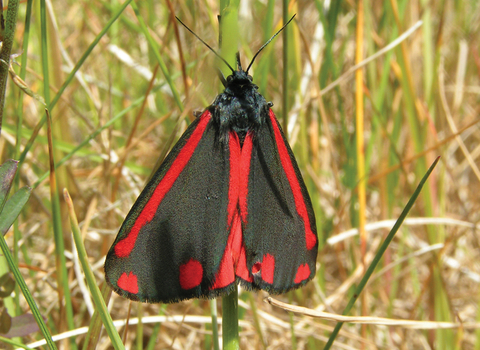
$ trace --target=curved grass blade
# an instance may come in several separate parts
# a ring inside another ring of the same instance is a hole
[[[440,157],[437,157],[424,176],[415,190],[413,194],[400,215],[395,224],[382,244],[367,270],[364,276],[358,285],[352,297],[342,313],[343,316],[348,314],[364,288],[387,248],[393,239],[418,197],[422,189],[428,178],[439,161]],[[344,322],[339,322],[333,331],[324,349],[325,350],[330,349]]]
[[[101,293],[98,287],[93,273],[90,267],[87,254],[82,239],[72,200],[67,190],[64,188],[64,197],[68,207],[72,232],[78,254],[86,279],[88,285],[97,311],[98,311],[113,346],[116,350],[125,348],[119,334],[114,325]]]

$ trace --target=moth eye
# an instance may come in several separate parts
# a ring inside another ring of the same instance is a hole
[[[231,75],[227,77],[227,83],[231,82],[233,78]]]
[[[250,75],[248,75],[248,79],[251,81],[253,81],[253,77]]]

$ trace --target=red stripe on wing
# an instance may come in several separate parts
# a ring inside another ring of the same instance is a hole
[[[228,216],[228,221],[227,221],[229,229],[232,224],[234,216],[237,212],[238,199],[240,186],[240,176],[239,167],[241,156],[241,148],[239,139],[237,133],[231,131],[229,134],[229,181],[228,204],[227,210]]]
[[[134,247],[138,235],[143,226],[150,222],[153,218],[159,205],[189,161],[195,150],[211,118],[210,111],[206,111],[202,114],[200,121],[186,143],[180,151],[163,178],[156,187],[152,195],[137,218],[127,237],[118,242],[115,246],[115,254],[119,257],[127,257],[131,252]]]
[[[301,188],[293,166],[291,158],[286,145],[279,128],[278,123],[272,110],[270,110],[269,116],[271,121],[282,166],[285,172],[291,188],[294,197],[295,205],[297,212],[304,222],[305,228],[306,247],[309,250],[315,247],[317,240],[316,236],[311,229],[311,225]]]
[[[228,214],[228,221],[229,235],[226,247],[221,260],[219,269],[215,276],[215,282],[209,289],[219,289],[227,286],[235,281],[235,275],[248,282],[252,282],[253,279],[247,267],[246,260],[245,247],[243,241],[242,224],[239,213],[239,208],[243,220],[247,213],[246,201],[248,190],[248,179],[252,146],[252,135],[248,133],[241,148],[238,136],[235,132],[230,132],[229,137],[229,151],[230,155],[229,160],[229,181],[228,204],[227,210]]]
[[[210,288],[211,290],[216,289],[220,289],[225,287],[229,285],[235,281],[235,263],[241,250],[242,244],[242,237],[241,222],[237,212],[234,216],[226,247],[224,251],[218,272],[215,275],[215,279],[214,283]]]
[[[239,167],[240,180],[239,199],[239,209],[242,222],[245,223],[247,219],[248,209],[247,205],[248,187],[248,183],[250,171],[251,158],[251,154],[253,146],[253,137],[251,133],[248,133],[245,138],[243,144],[241,151],[241,157]],[[239,253],[236,262],[236,266],[235,270],[236,276],[249,283],[253,282],[253,277],[247,267],[245,246],[243,240],[243,232],[242,234],[242,239]]]
[[[251,157],[252,148],[253,148],[252,134],[248,133],[246,136],[242,147],[239,174],[240,180],[239,201],[239,205],[241,217],[243,222],[246,223],[248,211],[247,201],[248,193],[248,183],[250,171]]]
[[[228,202],[227,209],[229,234],[226,247],[223,253],[219,268],[215,276],[214,284],[209,289],[218,289],[226,287],[235,281],[235,265],[241,251],[242,243],[242,231],[241,222],[238,213],[238,201],[240,185],[240,175],[239,168],[241,153],[241,148],[239,139],[237,134],[233,131],[229,133],[229,179]]]

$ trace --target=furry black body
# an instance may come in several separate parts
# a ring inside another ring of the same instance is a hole
[[[219,142],[224,143],[227,139],[228,133],[233,130],[237,133],[242,144],[247,132],[252,131],[255,135],[255,131],[264,124],[268,116],[269,109],[273,104],[267,101],[258,91],[258,86],[253,83],[252,77],[244,72],[239,63],[239,69],[235,71],[226,79],[224,92],[218,95],[213,103],[208,108],[219,130]]]

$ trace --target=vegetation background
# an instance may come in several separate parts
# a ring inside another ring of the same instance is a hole
[[[123,9],[120,1],[21,1],[12,52],[16,57],[6,94],[0,148],[3,162],[10,158],[21,160],[14,187],[31,186],[33,191],[18,220],[5,237],[25,281],[52,334],[99,325],[76,255],[62,189],[67,187],[73,200],[91,265],[99,286],[104,281],[103,266],[105,255],[126,215],[154,167],[194,118],[192,112],[207,107],[222,88],[214,68],[220,64],[212,53],[174,20],[174,14],[215,48],[219,39],[217,16],[222,8],[238,13],[238,47],[245,66],[259,47],[281,26],[285,7],[296,19],[287,29],[288,47],[279,36],[257,59],[251,71],[260,92],[274,104],[274,111],[283,124],[306,181],[316,213],[320,241],[317,277],[306,287],[277,299],[310,308],[340,314],[384,237],[403,208],[428,167],[438,155],[442,158],[411,212],[409,218],[395,238],[351,314],[396,319],[455,322],[451,329],[419,323],[418,329],[397,326],[345,324],[333,347],[340,349],[480,349],[478,301],[480,297],[479,235],[480,205],[480,131],[479,126],[480,72],[480,2],[472,0],[456,1],[393,0],[389,1],[289,1],[258,0],[226,1],[194,0],[134,1]],[[127,348],[211,349],[213,343],[209,301],[193,300],[171,305],[133,305],[113,294],[108,307],[114,320],[160,315],[162,323],[130,325],[125,341]],[[264,293],[240,292],[240,346],[244,349],[321,349],[336,323],[286,312],[263,302]],[[57,343],[60,348],[82,348],[87,342],[101,350],[112,347],[107,334],[91,331]],[[31,312],[17,286],[16,292],[3,299],[2,309],[12,317]],[[420,20],[424,23],[400,44],[368,63],[355,75],[352,66],[386,47]],[[42,100],[50,108],[56,177],[49,177],[48,130]],[[42,337],[40,331],[13,340],[26,345]],[[0,255],[0,276],[9,270],[4,257]],[[328,91],[324,88],[341,77],[342,81]]]

